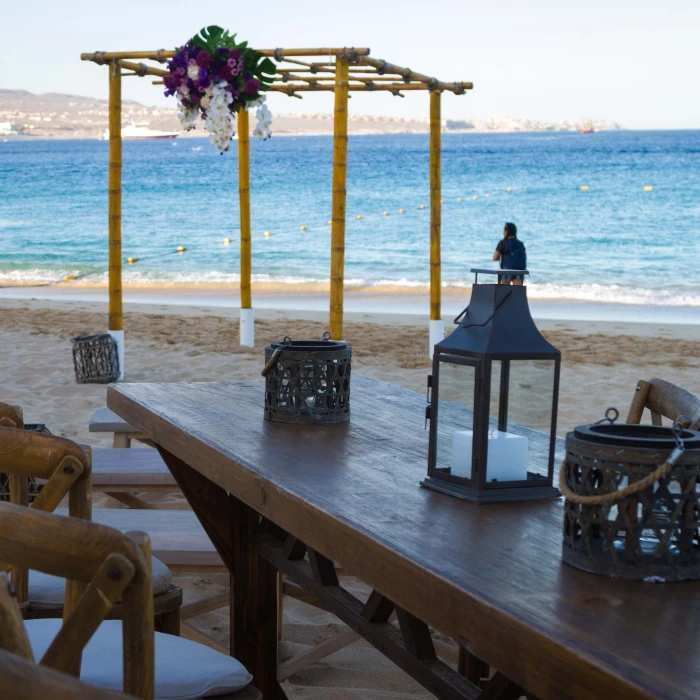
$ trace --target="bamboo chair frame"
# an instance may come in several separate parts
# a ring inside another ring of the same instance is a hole
[[[69,500],[69,515],[92,521],[91,449],[64,438],[43,435],[23,430],[22,408],[0,402],[0,417],[13,415],[16,428],[10,434],[0,429],[0,464],[9,476],[11,503],[52,513],[67,494]],[[158,630],[180,636],[180,609],[182,598],[182,590],[172,585],[169,590],[153,598]],[[26,610],[28,616],[36,618],[57,616],[61,611],[31,610],[28,589],[28,570],[15,566],[12,571],[12,579],[16,589],[19,604]],[[44,461],[36,468],[43,473],[39,478],[49,478],[41,492],[30,506],[28,491],[29,476],[36,476],[25,460],[30,444],[34,446],[30,452],[39,452],[39,461]],[[76,587],[72,600],[76,600],[80,593],[79,587],[69,581],[68,587]],[[121,604],[120,603],[110,617],[120,618]],[[61,452],[66,449],[70,450],[69,461]],[[16,433],[21,433],[25,438],[20,438]],[[4,568],[0,562],[0,572]]]
[[[370,57],[370,48],[332,48],[264,49],[260,52],[278,62],[277,72],[269,90],[301,99],[304,92],[334,92],[333,174],[329,329],[333,338],[343,338],[344,282],[344,255],[345,247],[348,113],[348,100],[352,92],[387,92],[402,98],[405,91],[429,91],[430,98],[430,320],[441,325],[441,246],[440,167],[441,133],[440,101],[443,92],[463,95],[474,87],[471,82],[445,82],[392,63]],[[81,54],[81,60],[109,66],[109,139],[110,147],[109,170],[109,330],[121,333],[123,329],[121,219],[121,177],[122,155],[121,118],[121,77],[156,77],[154,84],[160,84],[167,71],[145,62],[165,64],[176,52],[161,49],[156,51],[96,52]],[[251,235],[249,179],[249,148],[247,119],[243,118],[239,126],[239,155],[240,239],[241,249],[240,276],[241,310],[252,310],[251,279]]]
[[[67,586],[65,606],[67,612],[62,626],[39,663],[57,671],[79,675],[82,650],[117,601],[121,599],[123,608],[123,625],[124,691],[145,700],[152,700],[154,692],[154,637],[153,602],[150,563],[150,540],[145,533],[121,533],[113,529],[77,518],[67,518],[12,504],[0,503],[0,558],[18,567],[37,570],[79,583],[84,592],[74,604],[71,598],[71,589]],[[0,584],[0,647],[32,661],[33,657],[13,593],[5,577]]]
[[[91,488],[91,451],[67,439],[25,431],[22,424],[16,428],[0,427],[0,456],[3,469],[9,476],[11,503],[31,510],[52,512],[67,494],[69,501],[69,514],[73,517],[90,521],[92,513]],[[19,603],[26,606],[29,602],[28,587],[28,568],[17,563],[12,569],[12,579],[16,588]],[[68,616],[82,592],[80,584],[69,581],[66,588],[66,606],[64,610],[64,617]],[[30,506],[28,489],[29,477],[47,480],[41,492]],[[0,564],[0,570],[9,570],[7,565]]]
[[[682,416],[685,420],[681,420],[685,427],[694,430],[700,430],[700,398],[683,388],[661,379],[654,378],[649,381],[640,380],[637,385],[627,419],[627,423],[640,424],[645,409],[649,409],[653,425],[661,426],[663,417],[673,421]]]

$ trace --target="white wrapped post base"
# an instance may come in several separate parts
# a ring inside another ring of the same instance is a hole
[[[486,482],[499,481],[523,481],[527,479],[528,441],[526,437],[496,430],[489,430],[486,475]],[[456,476],[470,478],[472,465],[473,431],[468,430],[454,432],[452,442],[451,465],[451,475]]]
[[[445,337],[445,331],[444,322],[441,318],[440,320],[429,320],[429,357],[432,359],[435,344],[441,342]]]
[[[241,308],[240,313],[240,346],[254,347],[254,310],[251,308]]]
[[[108,334],[116,341],[117,345],[119,368],[120,373],[118,379],[123,381],[124,375],[124,330],[109,330]]]

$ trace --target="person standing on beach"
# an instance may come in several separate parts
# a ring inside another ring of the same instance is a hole
[[[527,266],[527,260],[526,249],[523,243],[517,237],[517,228],[515,224],[509,222],[504,225],[503,238],[498,244],[493,256],[493,261],[500,261],[500,265],[501,269],[525,270]],[[524,275],[515,275],[501,275],[500,280],[501,284],[512,285],[523,285]]]

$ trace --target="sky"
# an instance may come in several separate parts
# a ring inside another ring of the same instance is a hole
[[[565,119],[608,119],[631,129],[700,128],[700,94],[697,72],[700,61],[700,0],[676,0],[520,2],[513,0],[429,0],[354,0],[350,3],[320,2],[293,3],[276,0],[250,3],[232,2],[219,5],[158,0],[124,0],[112,4],[81,0],[6,2],[0,16],[4,32],[0,48],[0,88],[107,97],[107,68],[80,61],[80,52],[172,48],[185,42],[205,25],[219,24],[257,48],[369,46],[372,55],[447,81],[472,81],[475,89],[465,96],[446,95],[443,99],[444,119],[481,119],[495,114],[550,121]],[[419,118],[428,116],[428,99],[426,93],[408,93],[404,99],[377,93],[352,95],[350,113]],[[302,101],[280,95],[269,96],[272,113],[315,113],[332,111],[332,93],[306,95]],[[124,80],[123,97],[148,104],[173,105],[148,78]]]

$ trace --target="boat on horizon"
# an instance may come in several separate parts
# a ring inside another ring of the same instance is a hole
[[[139,140],[162,139],[173,139],[179,136],[179,132],[162,131],[152,129],[146,126],[137,126],[132,124],[122,128],[122,140]],[[100,140],[109,140],[109,130],[106,128]]]

